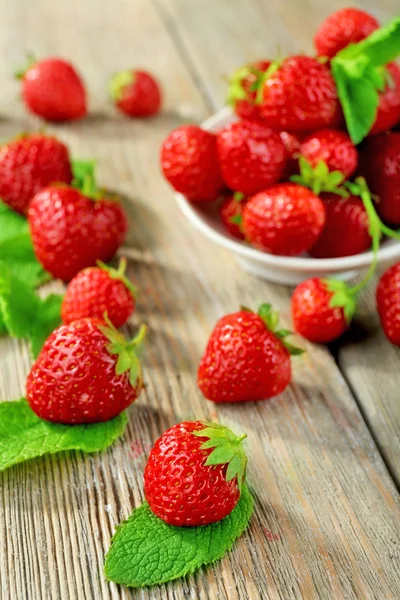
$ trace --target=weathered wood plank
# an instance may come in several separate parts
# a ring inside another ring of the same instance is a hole
[[[219,93],[216,72],[228,72],[221,55],[229,54],[221,42],[219,63],[209,55],[208,69],[189,71],[191,53],[174,32],[188,27],[185,12],[191,5],[198,31],[188,29],[190,42],[200,57],[199,29],[207,23],[210,46],[217,33],[227,39],[228,48],[236,52],[231,36],[233,11],[241,28],[234,31],[248,58],[261,36],[259,19],[239,1],[178,3],[158,14],[151,3],[140,0],[109,3],[94,0],[53,3],[42,0],[37,3],[44,17],[28,25],[21,0],[0,8],[1,75],[5,82],[0,109],[8,118],[0,124],[3,137],[33,123],[16,103],[11,104],[15,88],[6,79],[10,61],[19,61],[16,39],[42,54],[60,52],[81,64],[93,93],[93,108],[99,114],[73,126],[56,128],[79,156],[98,156],[102,184],[126,193],[131,226],[128,251],[131,273],[143,292],[131,326],[145,320],[151,327],[145,362],[147,390],[130,410],[130,423],[124,439],[102,455],[89,457],[73,454],[50,457],[11,469],[0,478],[0,598],[39,599],[157,598],[282,599],[396,598],[400,596],[398,576],[399,497],[353,399],[330,354],[324,349],[308,347],[308,354],[294,363],[294,382],[285,394],[269,402],[235,406],[216,406],[203,400],[196,387],[195,370],[211,327],[219,316],[243,303],[254,305],[266,299],[280,308],[288,324],[289,290],[266,284],[242,273],[228,253],[218,249],[190,229],[158,172],[157,156],[160,139],[180,121],[202,119]],[[142,475],[149,447],[167,426],[189,417],[216,418],[236,429],[248,431],[250,461],[249,478],[256,500],[256,512],[249,529],[232,552],[219,563],[183,581],[148,590],[132,592],[103,582],[102,561],[115,525],[143,500]],[[151,67],[166,84],[167,105],[164,117],[145,123],[132,123],[115,116],[104,98],[105,75],[131,62]],[[1,369],[0,398],[5,399],[21,396],[30,361],[25,345],[4,339],[0,343]],[[271,9],[271,34],[277,42],[289,37]],[[180,5],[179,22],[170,10]]]

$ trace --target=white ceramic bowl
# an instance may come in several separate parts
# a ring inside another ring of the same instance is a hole
[[[310,277],[319,276],[327,276],[334,277],[344,280],[349,280],[368,267],[372,260],[372,252],[368,251],[357,255],[342,258],[324,259],[318,259],[305,255],[290,257],[279,256],[260,251],[236,239],[227,232],[220,221],[217,207],[191,203],[182,195],[176,192],[176,200],[181,210],[191,224],[212,241],[234,253],[239,264],[247,271],[269,281],[289,285],[295,285]],[[200,125],[205,129],[214,132],[218,130],[237,119],[230,108],[224,108]],[[379,263],[383,264],[400,259],[400,242],[393,240],[386,240],[382,243],[379,253]]]

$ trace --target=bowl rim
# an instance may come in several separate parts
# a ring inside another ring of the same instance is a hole
[[[344,257],[320,259],[311,257],[297,256],[282,256],[267,253],[252,247],[241,241],[237,241],[228,234],[221,233],[209,225],[196,209],[196,205],[189,202],[183,194],[175,193],[177,203],[184,214],[201,233],[218,244],[242,256],[266,265],[276,267],[288,267],[298,270],[311,270],[317,272],[362,268],[370,265],[374,256],[371,250],[360,254]],[[200,124],[202,128],[209,131],[216,131],[228,119],[235,116],[230,107],[225,107]],[[380,247],[378,254],[378,260],[388,260],[400,256],[400,243],[390,239],[385,245]]]

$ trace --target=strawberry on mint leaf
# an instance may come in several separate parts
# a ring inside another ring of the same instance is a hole
[[[155,515],[170,525],[179,526],[190,526],[207,525],[221,520],[231,513],[239,499],[245,476],[247,461],[242,442],[246,435],[237,436],[229,429],[216,423],[209,423],[198,421],[186,421],[170,428],[158,439],[150,453],[144,474],[144,488],[145,496],[150,508]]]

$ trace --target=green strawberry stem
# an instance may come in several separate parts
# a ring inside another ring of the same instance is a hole
[[[282,343],[291,355],[295,356],[303,354],[304,350],[293,345],[286,340],[286,337],[293,334],[290,330],[283,329],[279,329],[279,313],[273,309],[271,305],[267,303],[260,304],[260,306],[257,314],[265,324],[266,328],[274,334]],[[254,312],[249,308],[241,305],[241,310],[248,312]]]
[[[98,267],[107,272],[111,279],[120,280],[131,293],[134,299],[138,296],[138,291],[135,285],[126,277],[125,273],[127,265],[127,260],[125,257],[121,257],[118,269],[114,269],[114,268],[107,265],[101,261],[97,259],[96,263]]]
[[[135,72],[131,69],[126,69],[114,75],[111,79],[109,83],[109,92],[111,97],[114,101],[118,101],[122,98],[124,89],[128,86],[132,85],[135,80]]]
[[[310,189],[316,196],[323,192],[329,192],[334,193],[343,197],[348,197],[349,193],[342,187],[341,187],[345,180],[345,176],[340,170],[330,171],[326,163],[321,159],[314,168],[311,164],[303,155],[299,155],[298,160],[299,162],[300,174],[295,174],[290,177],[290,181],[304,186]]]
[[[255,102],[256,106],[262,103],[263,95],[264,85],[268,78],[281,67],[282,63],[282,59],[277,59],[271,63],[267,70],[262,74],[257,84],[257,92]]]
[[[17,80],[22,80],[28,70],[38,61],[33,53],[28,53],[26,58],[26,62],[24,67],[15,71],[14,75]]]

